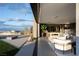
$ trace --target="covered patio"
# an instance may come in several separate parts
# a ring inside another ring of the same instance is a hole
[[[38,24],[38,35],[39,39],[38,40],[40,39],[41,41],[41,37],[45,38],[45,37],[48,39],[45,39],[52,49],[54,48],[52,48],[53,44],[57,53],[58,55],[70,55],[68,54],[73,55],[75,55],[76,49],[75,45],[76,47],[76,41],[75,43],[76,39],[75,40],[76,32],[76,15],[75,17],[76,13],[75,10],[76,12],[76,5],[73,3],[55,3],[51,4],[45,3],[47,4],[40,4],[39,10],[40,9],[38,16],[39,14],[39,18],[37,19],[39,19]],[[46,26],[46,28],[42,30],[42,28],[41,30],[42,26],[43,24],[45,28]],[[69,37],[67,38],[66,34],[68,34]],[[71,34],[73,38],[70,38]],[[58,53],[59,52],[61,51],[62,51],[62,52],[62,53]],[[39,45],[42,43],[38,44],[38,48],[39,46]],[[64,51],[66,52],[64,53],[63,54],[63,50]],[[44,34],[46,35],[42,35],[42,33]],[[70,49],[71,52],[69,52]],[[38,43],[40,42],[39,40]],[[65,43],[65,47],[64,45]],[[43,53],[42,51],[41,53]],[[63,36],[64,35],[66,36]],[[67,52],[69,53],[66,53]]]

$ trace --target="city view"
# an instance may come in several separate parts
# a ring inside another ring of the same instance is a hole
[[[33,31],[33,26],[34,18],[31,6],[29,3],[0,3],[0,55],[6,56],[9,55],[7,56],[12,55],[22,55],[23,54],[24,56],[24,53],[18,52],[20,48],[26,46],[26,42],[28,44],[33,42],[32,38],[33,34],[32,35]],[[22,48],[24,49],[26,48]],[[26,50],[22,50],[24,51]]]

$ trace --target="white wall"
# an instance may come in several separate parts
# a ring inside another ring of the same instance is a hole
[[[76,54],[79,55],[79,4],[77,2],[76,7]]]

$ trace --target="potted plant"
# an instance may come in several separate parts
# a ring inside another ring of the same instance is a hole
[[[47,26],[43,24],[44,25],[41,25],[42,37],[43,37],[47,28]]]

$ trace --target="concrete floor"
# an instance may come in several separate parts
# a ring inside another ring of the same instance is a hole
[[[55,52],[54,52],[50,46],[45,38],[39,38],[38,41],[38,56],[56,56]]]

